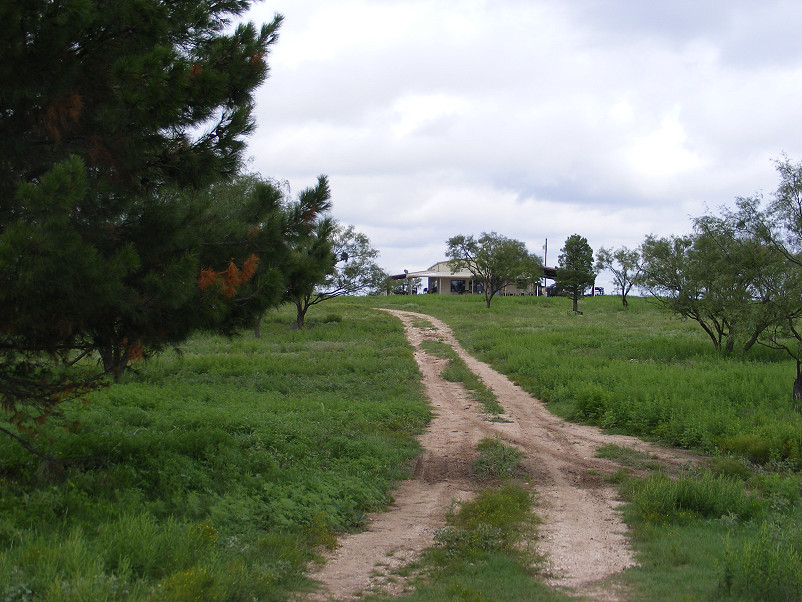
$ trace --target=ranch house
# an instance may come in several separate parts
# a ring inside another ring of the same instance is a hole
[[[417,292],[413,285],[414,279],[422,279],[424,293],[435,294],[476,294],[483,293],[481,281],[475,280],[473,274],[465,268],[453,272],[448,261],[440,261],[426,270],[414,272],[406,271],[402,274],[392,275],[393,279],[402,281],[399,292],[406,294],[413,294]],[[522,282],[518,282],[504,287],[498,294],[503,295],[545,295],[544,286],[539,282],[527,285]],[[544,267],[544,278],[555,279],[555,268]]]

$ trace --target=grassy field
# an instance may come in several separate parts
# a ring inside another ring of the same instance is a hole
[[[758,347],[743,355],[725,356],[715,352],[708,338],[694,322],[679,320],[660,311],[644,299],[632,298],[629,309],[623,309],[618,298],[610,296],[582,300],[583,315],[573,315],[565,298],[501,297],[488,310],[470,296],[421,295],[413,297],[389,297],[384,302],[400,308],[428,313],[446,321],[469,351],[512,378],[518,384],[547,403],[552,411],[565,417],[707,453],[730,452],[744,456],[752,462],[776,468],[802,469],[802,414],[794,411],[791,395],[796,366],[783,353]]]
[[[616,479],[627,502],[625,517],[633,528],[639,565],[621,578],[635,599],[716,599],[792,600],[802,598],[802,416],[794,410],[791,394],[796,365],[780,353],[759,347],[744,355],[725,356],[716,352],[698,325],[661,312],[644,299],[632,299],[626,311],[616,297],[585,298],[580,305],[583,315],[573,315],[568,299],[520,297],[496,299],[488,311],[477,298],[425,296],[384,298],[383,303],[399,308],[431,314],[447,322],[466,348],[548,404],[550,410],[569,419],[713,455],[710,467],[672,481],[657,472],[647,479],[635,478],[624,468]],[[654,469],[646,459],[641,459],[639,468]]]
[[[68,419],[82,422],[78,430],[67,431],[51,426],[36,443],[58,458],[85,458],[56,472],[43,470],[38,461],[9,439],[0,439],[0,600],[92,600],[117,599],[214,600],[280,600],[303,584],[302,571],[317,545],[333,545],[336,533],[360,528],[366,513],[388,504],[394,481],[408,473],[409,460],[419,452],[414,437],[430,419],[420,388],[419,373],[398,320],[361,306],[340,306],[312,320],[305,331],[291,330],[291,312],[271,316],[263,323],[261,340],[248,333],[233,340],[204,336],[188,342],[180,356],[170,353],[140,366],[140,373],[94,396]]]
[[[186,344],[181,355],[169,353],[143,364],[120,384],[94,394],[87,405],[70,410],[68,430],[51,423],[36,445],[67,462],[62,469],[42,464],[11,440],[0,439],[0,596],[4,600],[246,600],[280,600],[307,586],[302,571],[320,546],[333,545],[337,533],[361,528],[365,513],[388,504],[394,481],[406,475],[418,448],[414,438],[430,418],[414,361],[398,320],[370,308],[377,305],[428,313],[448,322],[466,348],[548,403],[549,409],[565,417],[715,455],[710,467],[670,481],[648,460],[611,448],[601,450],[625,466],[615,477],[624,497],[640,566],[621,577],[634,599],[798,599],[802,586],[802,509],[799,471],[802,467],[802,420],[790,401],[795,365],[780,354],[763,349],[729,357],[718,355],[699,328],[661,313],[642,299],[633,299],[626,312],[614,297],[582,300],[583,315],[572,315],[568,299],[496,298],[488,311],[477,297],[418,296],[335,300],[311,311],[306,331],[291,330],[292,312],[284,310],[265,319],[260,340],[247,333],[233,340],[201,336]],[[490,486],[481,508],[511,508],[498,525],[475,525],[476,506],[457,509],[427,557],[416,599],[500,599],[514,582],[516,595],[539,600],[549,593],[531,586],[525,560],[510,554],[513,531],[534,529],[528,518],[531,504],[514,485]],[[476,536],[492,528],[497,536],[487,556],[476,553]],[[627,466],[653,472],[648,478],[633,478]]]

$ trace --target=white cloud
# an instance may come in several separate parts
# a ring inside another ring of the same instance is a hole
[[[697,153],[687,148],[687,134],[679,119],[679,108],[675,108],[671,113],[664,118],[657,129],[636,140],[626,152],[627,159],[636,176],[644,176],[652,181],[656,179],[675,178],[686,172],[702,167],[702,162]]]

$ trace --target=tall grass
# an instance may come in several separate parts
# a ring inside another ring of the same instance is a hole
[[[751,537],[737,543],[727,540],[725,550],[721,588],[724,593],[744,598],[777,601],[798,600],[802,595],[802,513],[797,511],[794,516],[786,518],[776,523],[762,523],[751,528],[756,531]]]
[[[64,472],[48,475],[39,470],[39,462],[10,440],[0,440],[0,598],[70,600],[119,599],[285,599],[288,591],[304,586],[303,573],[317,546],[333,545],[336,533],[360,528],[366,513],[388,504],[394,481],[404,476],[418,447],[413,437],[427,423],[430,413],[419,386],[419,373],[399,322],[388,315],[356,306],[331,304],[341,319],[311,320],[304,331],[291,330],[291,313],[273,314],[263,322],[261,340],[246,334],[238,338],[198,337],[188,342],[181,355],[166,354],[139,367],[139,373],[91,397],[86,407],[76,407],[68,422],[80,421],[80,428],[66,431],[51,425],[37,444],[55,457],[83,459],[65,465]]]
[[[673,480],[661,474],[654,475],[635,482],[628,511],[636,515],[637,520],[654,523],[672,522],[677,523],[699,518],[717,518],[726,517],[736,520],[745,520],[759,517],[763,508],[759,500],[748,494],[742,482],[723,476],[717,476],[705,471],[699,478],[683,477]]]

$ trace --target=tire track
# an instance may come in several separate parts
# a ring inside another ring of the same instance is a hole
[[[544,521],[539,530],[538,549],[548,557],[548,584],[601,600],[618,600],[620,592],[603,582],[634,564],[625,524],[620,520],[618,493],[601,477],[620,468],[618,464],[594,456],[599,446],[611,443],[648,453],[664,464],[676,467],[695,461],[693,456],[644,442],[631,436],[607,435],[594,427],[569,423],[547,412],[543,403],[464,350],[446,324],[426,314],[385,309],[401,320],[423,378],[423,386],[436,414],[420,441],[424,450],[417,463],[413,478],[402,483],[394,495],[395,502],[388,511],[371,517],[365,532],[343,537],[340,544],[322,568],[310,576],[324,584],[313,600],[352,599],[361,592],[380,590],[392,595],[401,592],[404,584],[387,579],[387,572],[412,560],[433,541],[434,532],[444,524],[444,516],[453,499],[468,499],[475,492],[471,479],[471,465],[478,455],[476,446],[483,437],[499,437],[526,453],[525,464],[539,499],[538,511]],[[425,339],[439,340],[452,346],[470,370],[477,374],[495,393],[505,410],[506,423],[488,422],[461,384],[446,381],[439,375],[448,361],[429,355],[419,347]],[[431,325],[422,328],[422,320]]]

